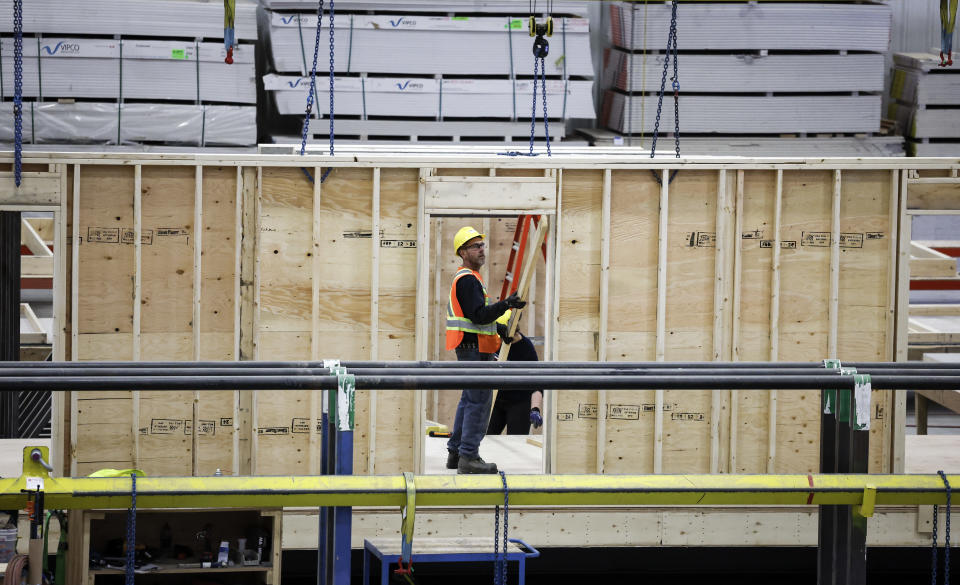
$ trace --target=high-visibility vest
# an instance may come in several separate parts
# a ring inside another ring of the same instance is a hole
[[[446,350],[452,350],[459,346],[465,332],[477,334],[479,350],[482,353],[495,353],[500,349],[501,341],[497,332],[496,322],[485,324],[478,324],[465,317],[456,294],[458,280],[464,276],[473,275],[480,283],[483,290],[485,306],[489,304],[489,299],[481,275],[477,272],[461,266],[454,276],[449,295],[447,313],[446,336]]]

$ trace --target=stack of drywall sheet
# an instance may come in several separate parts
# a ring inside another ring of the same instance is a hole
[[[336,72],[377,73],[483,75],[533,75],[534,61],[526,19],[506,16],[485,17],[367,15],[341,15],[335,26]],[[274,71],[283,73],[304,72],[311,67],[317,28],[316,14],[289,14],[269,12],[266,26]],[[593,76],[588,20],[579,18],[555,18],[555,32],[550,41],[551,54],[546,60],[547,74],[555,76]],[[325,16],[321,32],[321,71],[327,68],[329,22]]]
[[[401,7],[404,13],[432,12],[437,13],[465,12],[470,13],[497,13],[521,15],[529,11],[529,7],[514,0],[415,0],[403,2]],[[398,9],[397,2],[369,0],[337,0],[335,9],[347,11],[394,11]],[[308,10],[317,6],[314,0],[261,0],[261,3],[271,10]],[[559,0],[551,3],[555,15],[586,15],[588,10],[588,2]]]
[[[119,144],[138,142],[186,144],[249,145],[256,144],[256,74],[253,43],[257,38],[256,0],[237,0],[234,25],[237,44],[231,65],[225,63],[223,3],[210,0],[86,0],[79,2],[32,1],[23,4],[23,50],[24,142]],[[8,108],[13,92],[13,56],[12,21],[6,18],[0,27],[0,95]],[[4,140],[10,140],[12,121],[4,121]],[[12,0],[0,0],[0,10],[12,11]]]
[[[884,88],[884,55],[879,53],[834,54],[716,54],[680,55],[680,79],[682,92],[725,93],[785,92],[882,92]],[[613,48],[604,57],[603,85],[627,92],[658,92],[661,83],[665,56],[661,53],[645,55]],[[671,91],[672,63],[665,88]]]
[[[908,139],[908,152],[914,156],[955,156],[960,154],[960,64],[940,68],[938,55],[921,53],[899,53],[894,56],[895,69],[892,76],[888,116],[896,119],[900,128]]]
[[[888,48],[891,24],[890,8],[886,5],[834,3],[760,3],[759,2],[685,3],[678,8],[679,83],[680,134],[729,134],[738,135],[879,133],[881,129],[881,97],[884,75],[884,53]],[[654,129],[659,91],[664,73],[664,57],[671,16],[671,5],[616,2],[609,6],[608,38],[614,46],[605,56],[603,82],[605,92],[600,117],[603,125],[617,132],[628,134],[650,133]],[[674,133],[673,63],[669,64],[659,132]]]
[[[109,144],[139,142],[163,142],[196,145],[248,145],[256,143],[256,108],[252,106],[235,106],[156,103],[94,103],[90,102],[64,103],[24,102],[23,141],[27,143],[44,143],[48,144],[77,142]],[[0,141],[12,142],[14,137],[12,100],[0,103]]]
[[[776,157],[897,157],[904,156],[904,139],[900,136],[877,136],[822,138],[810,137],[804,138],[796,137],[786,138],[764,137],[691,137],[681,136],[681,148],[684,156],[715,156]],[[602,147],[620,146],[642,149],[648,152],[652,145],[650,133],[628,137],[603,129],[582,129],[577,131],[587,138],[591,146]],[[658,142],[657,157],[671,157],[675,155],[673,138],[669,137]]]
[[[700,134],[865,133],[878,131],[881,105],[881,95],[742,96],[731,97],[720,95],[680,95],[679,104],[681,136],[685,133]],[[658,100],[656,95],[641,95],[629,96],[608,90],[605,96],[601,116],[612,129],[632,134],[653,132],[656,120]],[[660,120],[660,133],[674,132],[674,111],[672,95],[664,99]]]
[[[416,3],[417,10],[441,14],[337,14],[334,37],[337,48],[334,65],[337,72],[335,114],[349,117],[336,119],[336,134],[343,137],[410,139],[427,136],[455,140],[503,138],[506,142],[530,133],[534,65],[527,19],[514,12],[519,5],[501,2],[423,2]],[[554,124],[549,135],[555,140],[564,136],[567,119],[594,119],[589,20],[577,17],[555,17],[554,30],[546,63],[548,113]],[[260,22],[267,35],[269,69],[278,74],[264,76],[264,87],[273,98],[275,116],[302,116],[306,103],[308,79],[304,77],[312,66],[318,23],[315,11],[290,13],[264,10]],[[327,15],[322,19],[316,116],[328,115],[327,48],[329,21]],[[358,1],[337,7],[348,10],[384,10],[388,4]],[[271,7],[307,10],[313,7],[295,0],[266,3]],[[555,13],[574,14],[586,13],[584,2],[573,2],[570,6],[553,8]],[[329,132],[324,124],[315,124],[309,138]],[[543,104],[537,97],[537,116],[542,118]]]
[[[220,1],[197,0],[94,0],[72,1],[50,0],[31,0],[23,3],[23,33],[28,34],[52,34],[129,35],[136,36],[223,39],[224,6]],[[257,40],[256,0],[237,0],[235,14],[235,35],[238,40]],[[13,20],[5,17],[0,23],[0,33],[13,33]],[[0,0],[0,13],[13,14],[12,0]]]
[[[784,2],[684,3],[678,9],[678,50],[704,50],[745,51],[764,50],[811,51],[815,50],[885,52],[889,45],[891,22],[891,9],[885,5],[844,3]],[[671,3],[651,3],[646,6],[639,3],[615,2],[610,5],[609,37],[615,46],[636,50],[665,48],[671,19]]]
[[[401,78],[375,78],[337,77],[333,83],[336,91],[335,114],[369,117],[394,117],[403,116],[436,118],[496,118],[511,117],[511,112],[529,115],[533,88],[533,80]],[[548,111],[552,118],[594,118],[591,80],[548,80],[546,84],[549,102],[553,106]],[[302,113],[310,85],[309,77],[269,74],[264,77],[264,88],[274,96],[278,112],[285,115]],[[329,78],[317,76],[316,89],[319,96],[326,96],[329,90]],[[325,116],[329,109],[328,99],[317,99],[316,112]],[[538,93],[543,86],[538,84]]]
[[[256,104],[254,44],[239,45],[234,52],[234,64],[224,63],[225,51],[223,43],[161,40],[124,40],[68,37],[24,38],[23,81],[23,97],[28,98],[79,98],[173,100]],[[4,38],[0,43],[0,69],[3,77],[0,90],[4,99],[9,99],[13,92],[13,38]]]

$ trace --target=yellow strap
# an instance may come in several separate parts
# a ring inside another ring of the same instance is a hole
[[[133,474],[135,474],[139,477],[145,477],[145,473],[141,470],[137,469],[126,469],[120,470],[107,468],[96,471],[87,476],[89,477],[96,478],[111,478],[128,477]]]

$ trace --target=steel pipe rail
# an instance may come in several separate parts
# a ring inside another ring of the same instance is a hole
[[[739,369],[707,368],[604,368],[576,369],[559,367],[550,369],[536,368],[512,368],[506,371],[493,368],[472,368],[464,366],[464,362],[455,362],[462,365],[458,368],[351,368],[346,372],[357,376],[538,376],[542,375],[565,376],[684,375],[716,376],[735,374],[739,376],[807,376],[840,375],[842,370],[834,368],[743,368]],[[328,368],[186,368],[172,369],[153,367],[82,368],[10,368],[0,367],[0,377],[95,377],[106,378],[140,376],[190,377],[213,376],[325,376],[336,375]],[[905,376],[960,376],[960,368],[927,370],[916,368],[878,369],[860,368],[857,373]]]
[[[645,505],[861,505],[867,491],[875,492],[875,505],[929,505],[946,503],[944,484],[937,475],[868,475],[816,474],[804,475],[507,475],[511,505],[622,506]],[[142,477],[137,479],[137,508],[225,508],[297,506],[404,506],[406,499],[406,485],[403,475],[385,476],[215,477]],[[417,506],[491,506],[503,503],[503,487],[500,476],[425,475],[414,477]],[[45,478],[43,488],[46,507],[54,509],[124,508],[130,505],[131,478]],[[0,509],[22,509],[26,503],[25,478],[0,479]],[[949,475],[951,484],[960,486],[960,475]]]
[[[783,390],[855,389],[856,381],[853,375],[786,375],[764,376],[734,375],[632,375],[526,376],[498,375],[478,376],[472,375],[442,376],[355,376],[355,389],[413,390],[420,389],[457,390],[465,388],[510,390],[540,387],[555,390],[590,389],[637,389],[706,390],[730,389]],[[86,377],[71,376],[49,377],[0,377],[0,391],[26,390],[79,391],[130,390],[172,391],[193,390],[330,390],[338,388],[338,376],[120,376],[112,377],[99,375]],[[871,379],[872,389],[960,390],[960,376],[903,376],[873,375]]]
[[[728,369],[734,370],[764,368],[815,369],[821,372],[825,371],[823,362],[596,362],[556,362],[552,361],[526,362],[490,361],[486,362],[470,362],[470,369],[550,369],[554,368],[577,369]],[[228,368],[300,368],[315,369],[329,367],[322,361],[219,361],[133,362],[129,361],[71,362],[0,362],[0,368],[159,368],[167,369]],[[337,364],[350,370],[358,368],[402,368],[429,369],[464,368],[464,362],[452,361],[342,361]],[[844,362],[842,366],[868,370],[884,370],[904,368],[928,370],[945,369],[956,369],[956,364],[937,362]]]

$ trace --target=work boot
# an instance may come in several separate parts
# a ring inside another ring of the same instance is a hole
[[[458,451],[448,450],[448,456],[446,464],[446,469],[457,469],[460,458]]]
[[[498,470],[496,463],[486,463],[481,457],[477,456],[476,458],[460,457],[457,468],[458,474],[496,474]]]

